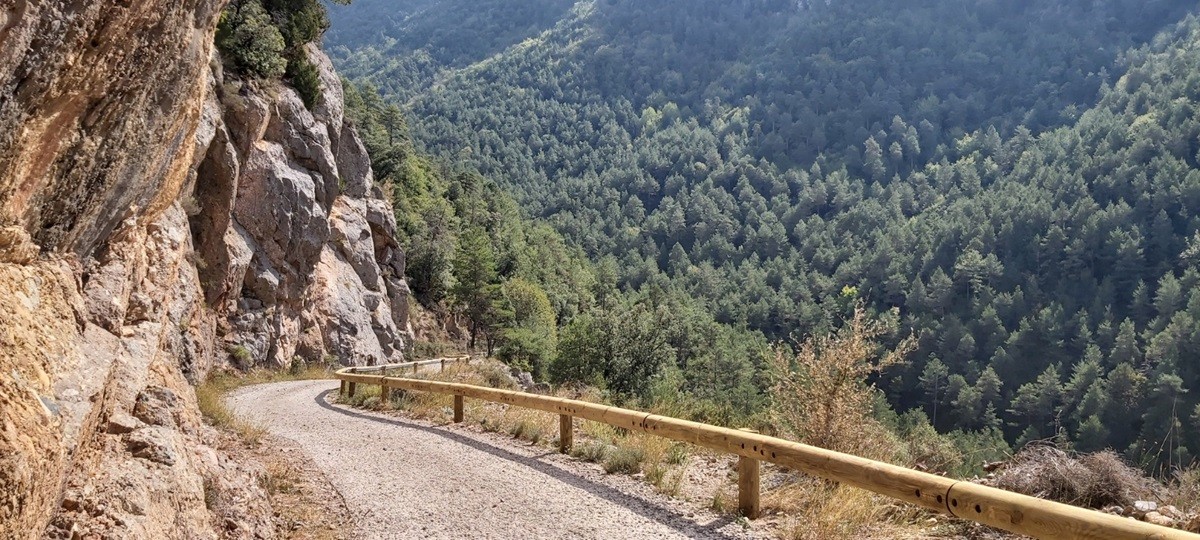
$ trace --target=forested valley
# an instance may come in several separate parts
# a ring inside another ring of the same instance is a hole
[[[553,383],[581,382],[605,389],[618,399],[671,405],[690,417],[721,423],[752,423],[778,384],[777,351],[838,328],[860,307],[890,326],[883,348],[916,340],[905,361],[875,373],[874,418],[903,436],[955,449],[963,471],[1029,442],[1049,439],[1082,451],[1112,448],[1151,471],[1190,465],[1200,450],[1200,30],[1193,2],[1106,0],[947,1],[569,0],[358,0],[335,10],[326,43],[347,80],[348,107],[365,138],[379,177],[391,183],[414,294],[424,306],[453,310],[469,321],[472,344]]]

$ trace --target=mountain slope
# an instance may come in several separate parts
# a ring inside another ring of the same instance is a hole
[[[1187,462],[1200,443],[1182,427],[1198,422],[1197,398],[1186,391],[1200,383],[1190,359],[1197,351],[1199,220],[1196,107],[1200,53],[1195,20],[1167,26],[1192,3],[1058,2],[1019,2],[1013,21],[997,19],[998,4],[988,2],[920,3],[915,19],[870,1],[808,7],[756,2],[723,3],[720,8],[657,11],[616,2],[583,3],[556,27],[497,56],[456,71],[411,100],[415,137],[438,151],[470,159],[511,187],[530,211],[545,218],[591,254],[614,257],[626,287],[667,287],[704,299],[719,321],[748,325],[776,337],[821,330],[844,316],[848,299],[861,298],[880,311],[896,306],[921,343],[908,366],[888,372],[879,382],[897,411],[920,407],[942,431],[1002,428],[1012,442],[1056,436],[1086,450],[1114,446],[1146,465]],[[784,129],[826,123],[824,146]],[[726,20],[741,32],[727,35],[694,31],[708,20]],[[777,76],[793,85],[794,100],[780,99],[766,81]],[[791,145],[781,153],[763,149],[773,133]],[[790,104],[821,103],[801,122]],[[787,50],[811,52],[792,56],[803,69],[784,71]],[[791,147],[834,150],[807,160]],[[729,87],[749,97],[716,96]],[[926,48],[906,47],[906,40],[928,41]],[[827,50],[803,48],[805,38]],[[740,58],[761,61],[751,69]]]

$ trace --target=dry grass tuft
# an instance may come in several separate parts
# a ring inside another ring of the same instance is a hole
[[[195,392],[198,406],[203,416],[209,424],[219,429],[231,432],[249,445],[254,446],[258,445],[266,435],[266,429],[250,423],[235,416],[225,403],[224,396],[231,388],[228,382],[220,379],[211,380],[195,388]]]
[[[305,365],[294,363],[291,370],[285,371],[258,369],[247,372],[220,372],[211,374],[205,382],[195,388],[198,407],[206,421],[213,426],[233,433],[252,446],[259,444],[266,434],[265,429],[251,424],[236,417],[225,403],[224,398],[226,394],[238,388],[254,384],[295,380],[309,380],[331,378],[334,368],[326,365]]]
[[[1030,445],[1020,451],[998,471],[992,485],[999,488],[1088,508],[1101,508],[1113,505],[1127,506],[1135,501],[1150,498],[1155,492],[1155,484],[1140,472],[1124,463],[1115,453],[1109,451],[1076,456],[1049,445]]]
[[[897,516],[899,509],[888,500],[864,490],[804,476],[764,495],[763,502],[764,510],[787,514],[780,537],[798,540],[820,540],[840,538],[859,538],[876,536],[884,528],[895,534],[896,524],[914,519],[914,515]]]
[[[771,416],[775,427],[782,435],[811,445],[882,461],[895,462],[903,459],[903,443],[871,416],[876,390],[867,380],[886,368],[900,363],[917,344],[911,337],[903,340],[891,351],[883,351],[877,341],[892,331],[893,326],[884,320],[870,320],[860,303],[843,326],[829,335],[812,337],[799,344],[794,352],[780,346],[768,363],[773,382]],[[784,537],[800,539],[850,538],[893,533],[919,517],[911,511],[899,509],[887,500],[863,490],[836,484],[805,475],[796,475],[763,496],[764,511],[786,514],[788,519]]]
[[[1200,467],[1193,467],[1176,472],[1170,487],[1169,501],[1179,508],[1200,510]]]

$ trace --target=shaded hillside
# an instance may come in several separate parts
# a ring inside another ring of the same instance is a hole
[[[514,190],[519,201],[592,255],[612,257],[625,288],[668,291],[703,300],[718,321],[758,329],[776,338],[822,330],[844,317],[850,298],[863,298],[876,309],[901,308],[902,324],[921,338],[910,365],[885,373],[879,381],[897,411],[920,407],[942,431],[1002,428],[1013,443],[1055,436],[1086,449],[1114,446],[1146,464],[1190,461],[1198,399],[1186,391],[1200,381],[1189,359],[1200,350],[1197,304],[1200,185],[1195,111],[1200,63],[1195,20],[1169,25],[1190,3],[1024,2],[1006,20],[993,2],[923,3],[901,13],[882,3],[850,2],[809,8],[763,2],[723,3],[710,9],[649,9],[617,1],[582,5],[552,30],[485,62],[469,66],[411,101],[415,139],[440,152],[468,158]],[[823,145],[787,126],[810,128],[825,122]],[[789,143],[782,153],[763,147],[773,134]],[[810,103],[815,116],[797,121],[795,103]],[[724,20],[731,32],[698,32]],[[793,147],[815,154],[825,148],[824,157],[792,155]],[[787,77],[786,58],[802,68]]]

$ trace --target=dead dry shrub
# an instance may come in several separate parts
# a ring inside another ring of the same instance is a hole
[[[1176,472],[1170,484],[1169,501],[1177,507],[1186,511],[1195,511],[1200,510],[1200,467],[1193,466]]]
[[[869,377],[890,366],[903,362],[905,356],[915,348],[916,342],[912,337],[902,340],[893,351],[881,351],[876,339],[892,332],[892,326],[880,320],[869,319],[860,303],[842,327],[829,335],[812,337],[802,342],[794,352],[782,347],[776,349],[769,366],[773,382],[771,394],[773,400],[772,417],[777,426],[786,434],[804,443],[832,450],[860,455],[879,452],[884,447],[892,446],[891,440],[882,445],[879,438],[883,430],[873,428],[878,423],[871,417],[874,387],[867,382]]]
[[[1080,455],[1073,455],[1051,445],[1040,444],[1027,446],[999,469],[991,484],[998,488],[1088,508],[1101,508],[1114,505],[1127,506],[1136,501],[1155,496],[1156,484],[1137,470],[1129,466],[1111,451]]]
[[[901,441],[871,416],[876,390],[867,380],[889,366],[901,363],[916,346],[913,338],[902,340],[893,351],[882,350],[877,340],[893,331],[894,326],[886,320],[869,319],[860,303],[841,328],[828,335],[812,337],[799,344],[795,351],[779,346],[769,364],[772,381],[772,422],[781,434],[808,444],[872,459],[894,462],[905,457]],[[784,536],[797,539],[859,538],[878,534],[882,530],[889,531],[888,536],[901,535],[900,527],[915,520],[912,515],[896,516],[894,507],[869,492],[804,475],[797,476],[765,494],[764,508],[785,514]]]
[[[921,510],[896,503],[888,498],[851,486],[826,482],[816,478],[801,476],[795,480],[764,494],[763,503],[764,511],[784,514],[780,537],[798,540],[822,540],[864,538],[892,538],[909,537],[909,524],[918,523]]]

